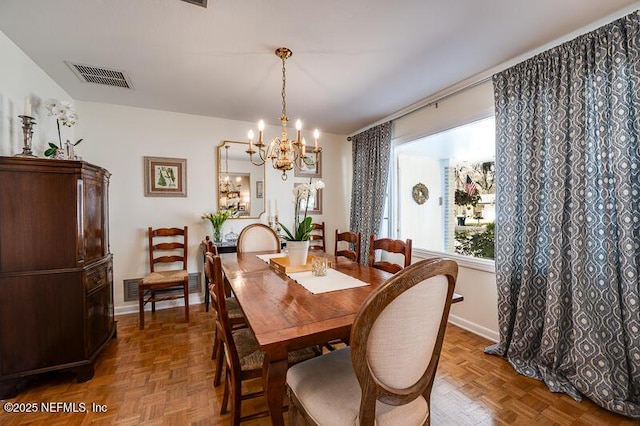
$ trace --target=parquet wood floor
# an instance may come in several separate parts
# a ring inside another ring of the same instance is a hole
[[[7,413],[0,409],[0,425],[140,425],[227,425],[230,417],[218,415],[223,387],[213,388],[213,362],[210,358],[213,324],[211,314],[205,312],[203,304],[192,307],[191,323],[184,324],[183,309],[179,308],[157,311],[153,318],[148,315],[148,323],[143,331],[138,330],[138,314],[118,316],[118,337],[111,342],[97,360],[94,379],[78,384],[70,373],[54,373],[41,377],[10,402],[17,403],[66,402],[86,405],[87,413]],[[566,395],[550,393],[541,382],[520,376],[501,358],[482,354],[489,341],[451,325],[447,329],[442,357],[432,395],[432,425],[639,425],[637,421],[610,413],[587,400],[579,404]],[[265,408],[261,401],[243,403],[243,411],[251,412]],[[256,421],[246,422],[246,426],[262,426],[270,423],[267,417]],[[106,407],[106,412],[92,412],[92,403]]]

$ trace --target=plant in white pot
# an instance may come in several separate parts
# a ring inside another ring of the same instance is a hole
[[[294,216],[295,226],[292,233],[283,223],[279,222],[285,234],[283,238],[287,241],[286,246],[289,258],[290,265],[306,265],[310,236],[313,229],[311,216],[308,216],[309,203],[312,196],[316,195],[318,190],[325,187],[324,183],[320,180],[314,182],[310,182],[301,184],[293,188]],[[301,219],[301,209],[304,209],[304,214]]]
[[[56,99],[51,99],[46,102],[45,107],[48,113],[48,116],[52,116],[56,118],[58,137],[58,144],[49,141],[49,146],[44,155],[47,157],[58,159],[74,159],[75,155],[73,152],[73,148],[82,142],[83,139],[79,139],[74,144],[67,140],[66,147],[66,152],[62,142],[60,126],[73,127],[77,122],[78,117],[70,101],[60,101]]]

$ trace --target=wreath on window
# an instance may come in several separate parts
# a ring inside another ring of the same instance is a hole
[[[429,197],[429,193],[428,189],[424,184],[420,183],[418,183],[413,187],[412,192],[412,196],[416,203],[420,205],[424,204]]]

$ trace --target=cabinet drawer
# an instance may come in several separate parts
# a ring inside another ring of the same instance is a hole
[[[109,282],[109,272],[110,262],[109,262],[88,270],[85,276],[85,289],[86,293],[88,293],[95,289],[105,285]]]

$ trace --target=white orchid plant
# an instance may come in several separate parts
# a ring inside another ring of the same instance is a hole
[[[49,147],[45,152],[45,156],[51,157],[54,156],[57,149],[62,149],[63,147],[61,138],[60,127],[61,124],[68,127],[74,126],[77,122],[78,117],[71,102],[67,101],[60,101],[56,99],[49,99],[45,105],[48,115],[56,118],[59,141],[59,146],[51,142],[49,143]],[[80,139],[73,144],[74,146],[78,145],[84,139]]]
[[[293,192],[294,211],[295,229],[294,227],[295,234],[291,233],[285,225],[279,223],[285,233],[284,239],[288,241],[308,241],[313,230],[312,219],[308,214],[309,203],[311,196],[317,194],[317,190],[324,189],[325,185],[320,179],[312,183],[311,179],[309,183],[304,183],[294,187]],[[304,207],[304,217],[300,220],[300,210]]]

